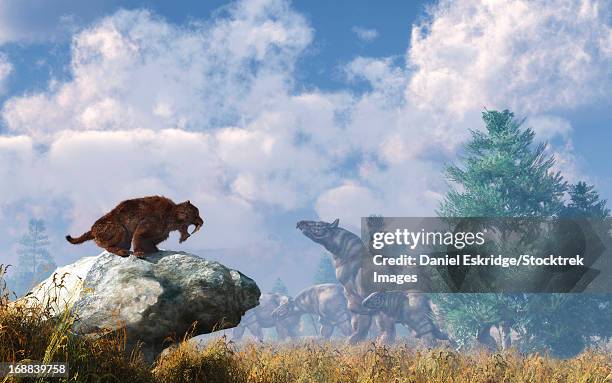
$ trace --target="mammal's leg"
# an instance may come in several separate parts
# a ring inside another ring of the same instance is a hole
[[[343,335],[348,336],[352,335],[351,334],[351,324],[350,319],[339,323],[338,326],[340,329]]]
[[[143,220],[137,227],[134,233],[133,240],[134,254],[138,257],[143,257],[147,254],[158,252],[159,250],[156,245],[159,241],[160,234],[157,222],[149,220]]]
[[[362,306],[362,302],[364,298],[362,297],[352,290],[344,288],[344,293],[347,300],[347,308],[351,315],[353,314],[372,315],[371,311],[367,309]]]
[[[422,294],[418,293],[409,295],[409,302],[408,309],[403,311],[401,321],[413,329],[415,333],[415,337],[419,338],[424,344],[425,346],[430,347],[436,346],[439,340],[448,340],[448,338],[439,328],[432,318],[432,313],[429,298]]]
[[[498,345],[494,338],[490,334],[490,330],[492,326],[487,324],[481,326],[478,330],[477,335],[477,340],[480,344],[484,346],[490,350],[494,351],[498,349]]]
[[[111,253],[125,257],[129,256],[129,252],[131,240],[128,230],[120,223],[116,223],[111,220],[103,220],[95,223],[92,228],[92,234],[97,245]]]
[[[291,322],[284,325],[284,327],[285,329],[288,337],[292,339],[296,338],[298,334],[297,333],[297,325],[298,323]]]
[[[354,344],[363,340],[367,337],[371,322],[371,315],[352,314],[351,319],[352,333],[349,338],[349,343]]]
[[[256,323],[252,323],[254,324],[249,324],[248,327],[249,331],[261,342],[263,342],[264,338],[263,332],[261,326],[260,326]]]
[[[507,322],[503,322],[500,327],[500,334],[502,341],[502,348],[503,350],[507,350],[511,347],[512,343],[511,334],[511,327],[509,323]]]
[[[288,332],[286,327],[282,324],[281,323],[277,323],[275,326],[276,331],[278,340],[280,341],[284,341],[288,336]]]
[[[371,322],[371,316],[368,310],[363,307],[362,304],[363,298],[358,295],[351,289],[344,286],[344,293],[347,300],[347,306],[351,319],[352,333],[349,339],[349,343],[354,344],[363,340],[367,337]]]
[[[321,325],[320,328],[320,333],[322,338],[325,339],[330,339],[333,333],[334,327],[334,325],[328,322],[320,320]]]
[[[395,319],[383,313],[378,313],[375,317],[376,324],[380,328],[381,332],[377,339],[379,341],[385,344],[391,344],[395,339],[396,332],[395,325]]]

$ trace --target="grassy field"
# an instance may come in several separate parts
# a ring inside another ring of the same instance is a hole
[[[126,352],[124,332],[101,333],[96,337],[86,337],[71,333],[69,329],[76,318],[67,315],[59,318],[50,318],[48,307],[22,307],[10,303],[6,294],[0,294],[0,361],[13,362],[28,360],[66,362],[70,364],[70,378],[42,380],[38,381],[103,382],[212,382],[216,383],[235,382],[271,383],[276,382],[470,382],[612,382],[612,354],[603,352],[588,351],[573,359],[559,360],[539,355],[522,356],[513,352],[494,354],[482,352],[459,353],[444,349],[416,350],[404,345],[385,346],[368,343],[352,346],[341,343],[323,343],[311,341],[291,344],[246,344],[236,345],[222,338],[212,341],[199,351],[192,342],[181,342],[153,364],[147,363],[138,351]],[[0,378],[0,383],[20,381],[13,378]]]
[[[237,350],[222,340],[210,344],[202,351],[196,351],[191,344],[183,344],[171,354],[159,361],[154,370],[154,375],[159,381],[172,382],[192,381],[205,382],[403,382],[612,382],[611,356],[600,353],[588,352],[574,359],[562,361],[536,355],[523,357],[515,353],[494,354],[484,353],[461,354],[443,349],[415,351],[399,345],[387,347],[373,344],[364,344],[356,346],[313,342],[287,345],[265,345],[249,344]]]

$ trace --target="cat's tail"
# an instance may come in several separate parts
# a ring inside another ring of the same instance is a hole
[[[77,238],[73,238],[69,235],[66,236],[66,240],[72,244],[80,244],[87,241],[94,239],[94,238],[91,231],[89,231]]]

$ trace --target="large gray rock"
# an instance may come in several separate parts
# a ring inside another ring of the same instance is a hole
[[[230,269],[217,262],[209,261],[184,252],[161,251],[142,259],[132,257],[124,258],[105,252],[97,256],[83,258],[74,263],[57,269],[53,275],[35,287],[29,297],[24,298],[26,304],[35,299],[51,306],[56,314],[71,308],[78,316],[77,329],[88,334],[99,328],[117,329],[125,325],[127,331],[128,343],[131,347],[138,341],[144,342],[143,350],[149,359],[155,356],[164,348],[163,340],[169,336],[180,339],[191,330],[193,323],[197,322],[192,335],[205,334],[217,330],[236,326],[245,312],[258,304],[260,291],[255,282],[238,271]]]

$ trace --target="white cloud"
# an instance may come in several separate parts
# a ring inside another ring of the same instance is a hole
[[[330,222],[337,218],[341,218],[344,227],[348,226],[354,228],[358,228],[360,224],[360,218],[384,210],[385,202],[375,196],[371,189],[351,182],[347,182],[342,185],[330,189],[323,193],[318,199],[315,206],[318,215],[323,219]]]
[[[376,29],[370,28],[365,28],[361,27],[355,26],[350,30],[358,37],[359,40],[366,42],[371,42],[377,38],[379,37],[379,33]]]
[[[555,163],[552,170],[561,173],[566,181],[573,183],[580,181],[590,181],[591,177],[587,174],[581,171],[582,157],[576,152],[572,137],[574,131],[571,124],[568,120],[558,116],[544,114],[531,117],[524,123],[525,126],[531,128],[535,133],[537,140],[546,142],[546,153],[555,157]]]
[[[267,1],[258,6],[241,3],[234,6],[229,17],[218,19],[215,23],[182,27],[169,24],[146,11],[121,11],[104,19],[76,35],[72,47],[72,81],[58,84],[46,93],[14,98],[4,105],[3,116],[10,131],[40,137],[65,129],[81,130],[88,129],[109,130],[143,128],[156,129],[168,128],[203,129],[254,118],[260,109],[264,108],[286,93],[292,67],[297,56],[311,40],[311,32],[304,19],[280,1]]]
[[[360,219],[373,214],[387,216],[431,216],[440,201],[440,191],[444,190],[444,182],[441,176],[441,166],[430,161],[414,159],[410,159],[400,164],[394,164],[383,169],[375,168],[373,172],[362,171],[360,181],[345,180],[339,185],[329,189],[322,193],[315,203],[315,209],[319,217],[325,220],[332,220],[338,217],[349,227],[359,233]]]
[[[367,92],[302,90],[294,86],[294,67],[314,36],[306,20],[282,0],[239,1],[211,20],[176,26],[146,11],[120,11],[89,26],[73,37],[70,80],[52,82],[46,91],[10,98],[1,112],[10,136],[0,136],[0,178],[12,181],[0,187],[0,198],[5,205],[23,204],[33,211],[38,207],[61,204],[71,231],[77,234],[118,201],[136,195],[157,194],[197,201],[207,221],[208,233],[194,239],[194,245],[217,247],[266,241],[270,218],[282,213],[313,209],[323,220],[337,217],[355,228],[363,215],[376,214],[415,216],[433,214],[445,186],[441,171],[443,162],[455,159],[458,147],[469,135],[468,129],[482,128],[480,114],[484,108],[511,108],[537,131],[538,139],[559,139],[558,152],[571,154],[572,125],[554,113],[560,109],[572,109],[589,100],[606,100],[602,89],[609,89],[610,30],[603,21],[606,8],[597,2],[547,7],[538,2],[444,2],[433,9],[430,20],[414,30],[412,43],[403,62],[389,58],[358,57],[345,68],[348,80],[369,83]]]
[[[538,115],[531,117],[526,121],[526,125],[534,130],[539,140],[549,140],[558,137],[569,139],[573,131],[572,127],[569,121],[560,117],[552,115]]]
[[[14,242],[29,216],[41,216],[50,220],[63,221],[62,227],[74,235],[84,231],[100,216],[123,199],[152,194],[163,194],[177,201],[190,198],[201,210],[206,223],[202,234],[190,239],[183,247],[194,249],[246,248],[272,251],[266,243],[273,228],[266,213],[304,207],[335,182],[333,160],[344,155],[348,149],[335,122],[337,107],[349,103],[352,97],[342,94],[292,93],[293,67],[300,53],[310,43],[312,32],[306,21],[283,1],[238,2],[209,23],[196,23],[186,26],[172,25],[146,11],[122,11],[101,20],[73,36],[71,78],[66,81],[53,80],[46,91],[11,98],[4,105],[2,115],[10,136],[0,136],[0,178],[12,180],[0,188],[3,212],[0,221],[10,216],[15,231],[0,236],[0,243]],[[91,245],[75,248],[61,241],[53,246],[61,263],[95,250]],[[241,252],[243,256],[265,261],[257,251]],[[176,246],[175,238],[162,246]],[[326,146],[337,144],[332,151]]]
[[[579,181],[583,181],[592,182],[592,177],[581,169],[581,163],[582,159],[576,152],[572,141],[568,140],[559,145],[547,147],[547,152],[555,157],[555,162],[552,171],[561,173],[566,181],[570,183],[576,183]]]
[[[72,47],[72,80],[65,82],[54,82],[46,92],[13,98],[4,103],[3,116],[8,130],[54,147],[60,144],[80,145],[75,140],[99,138],[101,151],[114,147],[113,135],[100,135],[102,131],[128,132],[159,131],[172,128],[188,131],[211,131],[218,146],[210,157],[222,165],[224,184],[240,198],[268,203],[290,208],[312,197],[312,192],[304,192],[305,185],[317,180],[329,184],[328,176],[315,176],[327,166],[319,148],[295,147],[294,142],[299,131],[320,132],[326,138],[312,137],[313,142],[328,142],[335,106],[326,97],[304,94],[295,97],[290,94],[293,66],[299,54],[310,43],[312,32],[303,17],[291,10],[285,1],[239,2],[228,9],[228,15],[208,24],[193,24],[187,27],[171,25],[146,11],[119,11],[77,34]],[[139,153],[135,152],[119,160],[136,164]],[[93,131],[91,136],[74,136],[78,131]],[[259,187],[249,189],[247,180],[254,180]],[[322,125],[312,129],[303,125],[315,122]],[[162,153],[150,154],[163,163]]]
[[[612,30],[609,24],[610,10],[609,3],[602,1],[581,1],[565,0],[557,2],[513,0],[505,1],[490,1],[474,0],[457,2],[444,0],[433,8],[430,20],[413,28],[408,60],[414,70],[407,98],[421,107],[445,109],[458,115],[472,109],[510,108],[521,113],[539,113],[556,108],[571,108],[604,98],[609,101],[609,79],[612,57],[610,46]]]
[[[189,198],[200,207],[207,222],[208,235],[193,237],[191,246],[202,240],[201,244],[212,247],[232,246],[231,234],[223,232],[229,225],[242,234],[246,242],[257,239],[263,233],[257,229],[258,219],[249,203],[239,197],[225,194],[224,172],[217,159],[214,140],[209,134],[172,130],[136,130],[132,131],[120,131],[64,132],[58,135],[46,152],[38,153],[34,150],[32,140],[26,137],[0,138],[0,158],[4,166],[0,166],[0,177],[11,180],[10,186],[0,188],[0,198],[6,203],[28,200],[37,202],[31,206],[51,204],[56,200],[63,199],[70,201],[69,215],[71,232],[76,233],[84,231],[101,215],[119,201],[136,196],[163,194],[178,202]]]
[[[469,136],[469,129],[480,129],[483,125],[480,115],[484,109],[512,109],[518,117],[528,116],[527,125],[535,129],[538,141],[555,139],[549,150],[558,157],[557,168],[571,180],[579,173],[580,159],[573,149],[572,138],[573,130],[568,121],[553,114],[558,109],[573,109],[588,102],[609,102],[610,46],[611,30],[606,21],[609,17],[609,8],[602,2],[563,2],[555,6],[542,2],[508,1],[492,2],[474,0],[465,2],[444,1],[432,8],[429,20],[413,28],[412,40],[403,65],[389,58],[358,57],[347,66],[346,71],[349,80],[366,80],[372,89],[354,101],[347,139],[366,153],[364,161],[360,164],[359,179],[329,189],[321,195],[316,204],[317,212],[324,217],[343,214],[351,217],[352,224],[357,224],[356,217],[374,213],[397,215],[432,214],[445,189],[441,174],[442,162],[454,159],[458,148]],[[347,201],[362,214],[347,213]]]

